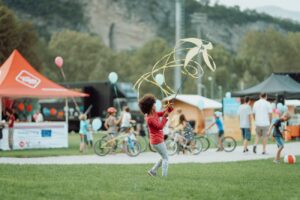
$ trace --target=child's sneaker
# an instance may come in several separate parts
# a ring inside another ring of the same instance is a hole
[[[276,164],[280,164],[280,160],[274,160],[272,161]]]
[[[253,153],[257,154],[256,153],[256,146],[253,146]]]
[[[155,177],[157,175],[155,171],[154,173],[152,170],[150,170],[146,173],[149,173],[147,174],[153,177]]]

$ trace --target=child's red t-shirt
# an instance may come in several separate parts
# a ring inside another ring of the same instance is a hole
[[[164,136],[163,131],[162,131],[165,125],[168,120],[166,117],[163,117],[164,112],[155,112],[153,115],[147,116],[146,121],[148,126],[150,139],[150,144],[159,144],[163,142],[164,142]],[[161,118],[162,116],[162,120],[159,119],[160,116]]]

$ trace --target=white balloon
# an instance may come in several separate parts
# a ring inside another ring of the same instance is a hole
[[[98,131],[102,126],[102,122],[100,118],[96,118],[94,119],[93,119],[92,123],[92,127],[94,131]]]
[[[164,76],[161,74],[157,74],[155,77],[155,79],[156,83],[160,85],[160,86],[164,83],[165,79],[164,81]]]
[[[202,111],[204,107],[204,101],[203,100],[199,100],[198,105],[198,106]]]
[[[227,98],[231,98],[231,93],[230,92],[226,92],[225,97]]]
[[[113,84],[117,82],[118,78],[118,76],[116,72],[111,72],[108,77],[109,81]]]
[[[160,100],[156,99],[155,108],[156,106],[156,112],[160,111],[162,108],[162,104]]]

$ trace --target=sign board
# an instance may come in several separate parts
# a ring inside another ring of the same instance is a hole
[[[61,148],[68,147],[68,137],[67,124],[64,122],[45,122],[41,123],[15,123],[13,135],[13,149],[35,149],[40,148],[38,149],[45,148]],[[6,127],[3,131],[3,137],[0,141],[0,149],[5,150],[9,150],[8,145],[8,130]]]
[[[233,117],[236,116],[237,116],[237,112],[239,107],[241,103],[240,104],[240,99],[238,98],[223,98],[223,111],[224,115]]]

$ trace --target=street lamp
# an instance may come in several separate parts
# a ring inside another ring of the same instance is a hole
[[[218,87],[219,91],[219,95],[221,101],[222,99],[222,86],[220,85]]]
[[[210,75],[208,78],[209,82],[210,80],[211,86],[210,85],[211,89],[210,96],[213,100],[214,97],[213,92],[213,79]]]
[[[195,25],[197,32],[197,38],[201,39],[201,24],[205,24],[207,20],[207,15],[203,13],[199,13],[193,13],[191,16],[191,23]],[[202,74],[197,80],[197,91],[198,95],[202,95]],[[201,56],[198,55],[198,61],[201,65]],[[199,67],[198,70],[200,71]]]

